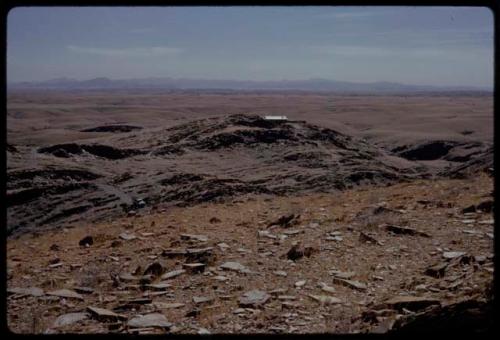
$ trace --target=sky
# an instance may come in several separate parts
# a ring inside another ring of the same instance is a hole
[[[159,77],[247,80],[292,80],[318,78],[342,81],[363,82],[385,81],[416,85],[492,87],[494,53],[493,30],[493,14],[488,8],[474,7],[361,7],[333,6],[296,7],[18,7],[9,12],[7,20],[7,82],[28,81],[40,81],[64,77],[83,80],[98,77],[121,79]]]

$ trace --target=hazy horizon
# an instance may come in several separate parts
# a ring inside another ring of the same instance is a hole
[[[16,8],[9,12],[7,30],[7,70],[8,82],[38,82],[61,78],[84,80],[102,77],[116,79],[173,78],[245,81],[268,81],[320,79],[358,83],[387,82],[414,85],[493,88],[493,16],[488,8],[440,7],[319,7],[216,7],[106,8],[44,8],[40,7]]]

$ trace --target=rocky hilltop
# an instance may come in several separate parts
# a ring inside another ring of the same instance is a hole
[[[222,201],[230,197],[258,194],[265,195],[282,195],[337,191],[364,185],[383,185],[420,178],[443,177],[466,177],[493,167],[493,147],[481,142],[460,143],[451,141],[431,141],[415,145],[400,146],[391,150],[378,147],[363,139],[301,121],[268,121],[259,116],[238,114],[198,120],[172,127],[142,129],[136,126],[108,127],[89,127],[86,131],[102,133],[101,137],[68,143],[41,146],[37,148],[18,145],[8,145],[7,199],[8,205],[8,233],[20,233],[85,221],[94,222],[106,218],[135,213],[138,209],[148,209],[172,205],[184,206],[211,201]]]

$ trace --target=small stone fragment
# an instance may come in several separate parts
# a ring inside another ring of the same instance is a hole
[[[415,236],[420,236],[428,238],[432,236],[424,232],[411,228],[404,227],[393,225],[387,225],[385,229],[396,234],[410,235]]]
[[[153,277],[157,277],[162,275],[165,271],[165,267],[160,263],[158,262],[154,262],[147,267],[143,274],[144,275],[152,275]]]
[[[94,290],[92,288],[88,287],[75,287],[73,288],[75,292],[83,294],[92,294]]]
[[[308,280],[301,280],[296,282],[295,282],[294,286],[299,288],[305,285],[307,281]]]
[[[334,276],[333,281],[334,283],[341,284],[350,288],[354,288],[360,290],[366,290],[367,288],[366,284],[359,282],[360,281],[342,279],[335,277]]]
[[[243,273],[251,273],[251,272],[248,268],[241,264],[237,262],[226,262],[219,266],[222,268],[222,269],[235,271]]]
[[[67,298],[71,298],[75,299],[84,300],[84,297],[74,291],[73,291],[66,289],[62,289],[54,291],[48,292],[47,291],[47,295],[60,297]]]
[[[204,263],[184,263],[183,266],[188,272],[193,273],[199,273],[204,271],[206,266]]]
[[[355,276],[356,274],[355,272],[351,271],[344,272],[344,271],[343,271],[334,270],[330,271],[330,274],[338,278],[343,279],[349,279]]]
[[[331,296],[323,295],[318,295],[308,294],[308,296],[322,304],[326,304],[326,305],[342,303],[343,302],[339,299]]]
[[[163,280],[170,279],[180,275],[186,272],[186,270],[182,269],[178,270],[176,270],[168,272],[162,275],[161,278]]]
[[[334,293],[336,292],[335,288],[327,285],[326,283],[321,282],[317,285],[324,291],[330,293]]]
[[[181,234],[180,236],[181,240],[192,240],[202,242],[206,242],[208,241],[208,237],[204,235],[185,234]]]
[[[260,290],[252,290],[243,294],[239,299],[239,303],[240,307],[256,307],[260,306],[264,304],[269,300],[271,296],[265,292]]]
[[[287,275],[288,274],[284,271],[274,271],[273,273],[276,275],[286,277]]]
[[[127,322],[127,326],[134,328],[155,327],[165,328],[168,329],[172,327],[172,323],[168,322],[164,314],[157,313],[153,313],[145,315],[138,315],[131,319]]]
[[[89,318],[89,314],[85,313],[69,313],[67,314],[61,315],[57,318],[52,326],[54,328],[62,327],[65,326],[70,325]]]
[[[438,299],[422,297],[404,296],[400,296],[393,298],[386,301],[381,305],[388,306],[392,308],[400,310],[403,308],[405,308],[413,311],[425,308],[431,305],[439,305],[441,304]]]
[[[446,268],[447,268],[448,264],[449,263],[444,262],[443,263],[439,263],[430,267],[426,269],[425,274],[432,277],[439,278],[444,277]]]
[[[137,237],[135,235],[126,233],[123,233],[119,235],[120,238],[126,241],[130,241],[136,239]]]
[[[7,289],[7,293],[14,294],[30,295],[32,296],[39,297],[44,295],[44,291],[40,288],[36,287],[24,288],[19,288],[15,287],[13,288],[9,288]]]
[[[128,317],[118,314],[117,314],[109,310],[97,307],[88,306],[87,309],[91,314],[95,318],[100,321],[109,321],[126,320],[127,318]]]
[[[444,252],[443,255],[444,258],[447,259],[452,259],[460,257],[465,255],[467,253],[465,252]]]

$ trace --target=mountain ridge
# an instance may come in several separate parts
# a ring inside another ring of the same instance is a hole
[[[379,93],[410,92],[442,92],[465,91],[493,92],[491,88],[484,87],[464,86],[445,86],[413,85],[384,81],[364,83],[341,81],[319,78],[313,78],[301,80],[276,80],[266,81],[244,80],[208,79],[186,78],[156,77],[143,78],[115,79],[100,77],[84,80],[80,80],[64,77],[44,81],[32,82],[8,82],[8,88],[12,90],[17,89],[130,89],[134,88],[145,89],[165,89],[180,90],[209,89],[218,90],[222,89],[233,90],[293,90],[316,91],[347,92],[370,92]]]

